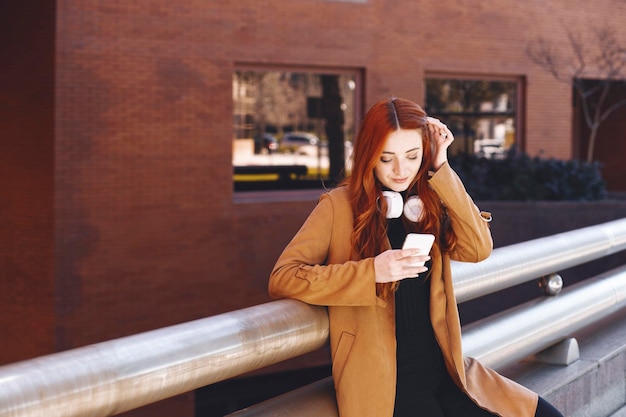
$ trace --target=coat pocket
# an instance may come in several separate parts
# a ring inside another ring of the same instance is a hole
[[[355,339],[355,335],[347,332],[342,332],[334,356],[332,360],[332,372],[335,386],[339,385],[346,364]]]

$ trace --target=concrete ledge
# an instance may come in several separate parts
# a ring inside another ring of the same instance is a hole
[[[528,361],[500,370],[502,374],[537,392],[549,401],[567,417],[626,417],[626,322],[626,311],[621,311],[608,318],[572,335],[578,340],[581,359],[567,366],[549,365]]]

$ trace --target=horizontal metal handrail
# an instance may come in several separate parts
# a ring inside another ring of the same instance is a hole
[[[281,300],[186,323],[45,356],[0,367],[0,416],[40,417],[105,416],[116,414],[221,381],[275,363],[316,350],[323,346],[328,337],[328,316],[325,308],[312,306],[293,300]]]
[[[325,308],[312,306],[292,300],[281,300],[212,317],[50,355],[0,367],[0,416],[102,416],[116,414],[217,382],[318,349],[328,340],[328,318]],[[470,299],[495,288],[500,289],[528,279],[604,256],[626,248],[626,219],[530,241],[494,250],[492,257],[471,269],[471,265],[454,263],[453,272],[459,301]],[[561,256],[554,251],[561,246]],[[533,245],[540,245],[543,249],[537,250]],[[485,279],[488,285],[480,284]]]
[[[467,263],[453,262],[452,266],[456,299],[459,303],[473,299],[517,285],[539,277],[610,255],[626,249],[626,218],[621,219],[498,248],[485,261],[477,263]]]
[[[496,370],[500,370],[553,345],[587,326],[619,312],[626,307],[626,265],[565,289],[558,297],[547,297],[526,303],[471,324],[464,327],[462,336],[464,355],[478,359],[481,363]],[[300,409],[305,410],[304,416],[338,417],[334,395],[332,376],[253,406],[228,415],[228,417],[267,417],[283,415],[292,415],[294,404],[303,405]]]
[[[474,357],[487,366],[497,369],[511,365],[526,357],[549,347],[578,331],[619,311],[626,307],[626,266],[622,266],[567,288],[557,297],[546,297],[528,302],[500,313],[466,325],[463,329],[463,349],[466,356]]]

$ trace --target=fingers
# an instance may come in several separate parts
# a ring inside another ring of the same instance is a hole
[[[398,259],[408,258],[420,256],[425,256],[428,254],[424,254],[420,253],[420,249],[418,248],[409,248],[405,249],[401,249],[395,253]]]
[[[420,273],[426,272],[429,269],[423,264],[431,258],[426,254],[419,254],[419,249],[406,249],[404,250],[389,250],[382,253],[375,258],[374,264],[375,268],[376,282],[393,282],[408,278],[414,278]]]
[[[446,125],[438,119],[430,117],[427,117],[431,131],[435,135],[435,139],[439,141],[440,136],[444,142],[452,142],[453,138],[452,133]]]
[[[441,121],[439,119],[432,117],[428,116],[427,119],[428,123],[431,124],[441,124]]]

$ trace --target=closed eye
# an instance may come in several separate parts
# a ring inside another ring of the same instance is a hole
[[[392,162],[395,154],[391,152],[383,152],[380,158],[380,161],[383,163],[387,163]]]

